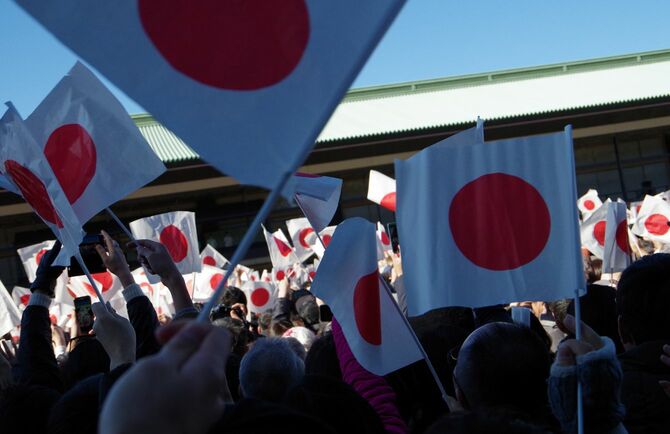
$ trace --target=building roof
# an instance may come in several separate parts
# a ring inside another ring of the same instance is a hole
[[[319,137],[318,143],[391,134],[458,125],[475,121],[478,116],[486,120],[492,120],[595,107],[670,96],[670,49],[627,55],[437,79],[355,89],[350,90],[336,110]],[[199,158],[197,154],[176,136],[148,115],[132,115],[140,130],[163,162],[175,162]]]

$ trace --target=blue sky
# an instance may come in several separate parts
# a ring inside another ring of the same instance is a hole
[[[670,48],[670,32],[668,28],[670,2],[663,0],[563,0],[559,1],[541,0],[408,0],[407,4],[355,82],[354,87],[376,85],[521,67]],[[9,0],[0,0],[0,102],[12,100],[23,115],[27,116],[75,61],[76,57]],[[112,86],[115,93],[131,114],[145,111]]]

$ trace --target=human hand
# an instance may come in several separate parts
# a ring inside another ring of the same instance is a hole
[[[119,278],[124,288],[134,283],[135,282],[123,252],[119,245],[104,229],[101,233],[104,239],[105,247],[101,245],[96,245],[95,248],[104,265],[108,270]]]
[[[229,396],[225,368],[231,345],[229,332],[223,328],[204,323],[178,321],[157,330],[157,339],[162,343],[167,342],[159,353],[144,358],[126,372],[112,388],[104,403],[99,422],[99,433],[104,434],[117,434],[135,432],[162,434],[168,432],[195,434],[205,433],[221,416]]]
[[[248,314],[247,306],[242,303],[236,303],[231,306],[230,318],[237,319],[242,321],[246,321],[246,318]],[[242,315],[238,314],[238,312],[242,312]]]
[[[65,268],[61,266],[51,266],[61,250],[61,245],[60,241],[56,241],[52,248],[42,257],[37,268],[35,280],[32,283],[30,288],[31,292],[38,291],[42,292],[52,298],[54,297],[54,290],[56,285],[56,281]]]
[[[569,366],[576,365],[576,357],[599,349],[603,347],[604,343],[601,337],[585,323],[581,321],[581,334],[582,338],[580,340],[574,339],[568,339],[562,342],[558,349],[555,362],[561,366]],[[563,323],[567,330],[575,335],[576,332],[576,321],[574,317],[568,314],[564,318]]]
[[[283,278],[278,284],[279,289],[278,290],[278,298],[288,298],[288,296],[293,292],[290,288],[290,284],[287,277]]]
[[[110,370],[126,363],[131,363],[135,361],[136,353],[136,337],[134,329],[128,320],[118,315],[108,303],[106,308],[102,303],[97,303],[91,304],[91,308],[95,316],[95,321],[93,325],[93,330],[96,335],[97,340],[100,342],[110,358]]]
[[[149,240],[137,240],[128,244],[132,247],[137,247],[138,257],[140,262],[150,273],[159,275],[164,284],[168,285],[167,281],[171,281],[177,277],[182,278],[177,268],[165,246],[161,243]]]
[[[392,254],[391,257],[392,265],[391,282],[392,284],[399,278],[403,276],[402,261],[400,256]]]

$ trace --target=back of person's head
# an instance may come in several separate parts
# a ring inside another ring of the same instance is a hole
[[[585,271],[587,282],[588,284],[601,280],[602,274],[602,268],[603,260],[596,258],[586,261]]]
[[[482,412],[478,413],[468,412],[450,413],[441,418],[426,431],[426,434],[440,434],[444,433],[455,434],[547,434],[553,431],[546,429],[517,418],[513,415],[507,415],[499,413],[494,413]]]
[[[588,284],[586,294],[580,297],[581,320],[587,324],[597,333],[601,336],[608,336],[615,344],[617,352],[621,352],[623,348],[620,342],[617,324],[616,290],[609,286]],[[566,312],[574,316],[575,312],[574,300],[571,300]]]
[[[242,357],[247,351],[248,345],[253,342],[254,336],[248,329],[243,321],[229,317],[216,319],[213,323],[214,325],[225,328],[229,331],[231,335],[232,351]]]
[[[61,371],[66,390],[72,387],[80,381],[88,377],[101,373],[105,373],[109,372],[110,359],[100,342],[96,339],[92,339],[87,337],[74,348],[68,355],[67,361],[61,365]]]
[[[506,409],[546,420],[551,417],[547,397],[547,381],[551,362],[550,354],[546,346],[534,331],[525,326],[515,324],[495,322],[487,324],[474,331],[464,342],[458,354],[454,377],[457,388],[457,396],[465,408],[475,411],[490,409]]]
[[[295,300],[295,309],[298,315],[302,320],[306,326],[310,327],[315,325],[319,323],[319,308],[316,302],[316,299],[313,295],[309,294],[301,296]]]
[[[350,386],[342,381],[329,377],[314,375],[306,375],[300,383],[289,391],[283,403],[289,407],[293,408],[322,420],[335,429],[336,432],[344,434],[359,433],[384,433],[384,428],[378,415],[366,400],[362,397]]]
[[[280,402],[288,390],[298,384],[304,375],[304,363],[283,338],[265,338],[255,342],[251,349],[242,359],[240,367],[240,389],[244,397],[259,399],[274,402]]]
[[[272,316],[272,312],[268,312],[261,314],[258,318],[259,333],[265,336],[270,336],[271,332]]]
[[[94,376],[89,377],[75,385],[58,400],[50,413],[48,430],[49,434],[92,434],[97,432],[98,419],[100,410],[100,383],[102,379],[102,373]]]
[[[316,338],[312,344],[305,359],[305,374],[316,374],[324,376],[328,376],[338,380],[342,378],[342,375],[337,354],[332,332],[328,332]]]
[[[304,361],[306,357],[306,352],[304,346],[294,337],[286,336],[288,337],[282,337],[288,344],[289,346],[300,359]]]
[[[308,328],[304,327],[293,327],[285,332],[281,337],[287,338],[291,337],[297,340],[304,347],[305,351],[309,351],[313,342],[316,338],[316,334]]]
[[[224,290],[221,301],[225,305],[230,307],[235,304],[239,303],[247,305],[247,299],[245,293],[240,289],[236,287],[230,286]]]
[[[4,434],[10,434],[41,433],[46,432],[49,414],[52,408],[61,395],[56,391],[48,387],[32,385],[14,384],[0,391],[0,431]]]
[[[616,301],[622,344],[629,347],[651,341],[670,339],[670,316],[667,311],[670,304],[670,254],[660,253],[646,256],[632,264],[622,273],[616,293]]]

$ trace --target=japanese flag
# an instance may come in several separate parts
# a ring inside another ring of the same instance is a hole
[[[213,247],[211,245],[207,244],[200,254],[202,264],[205,265],[214,266],[219,268],[224,269],[229,262],[226,258]]]
[[[580,234],[581,244],[591,252],[595,257],[602,259],[604,258],[604,253],[607,218],[607,205],[611,203],[611,199],[607,199],[604,206],[599,207],[586,218],[580,225]]]
[[[392,244],[390,239],[383,225],[379,222],[377,222],[377,228],[376,232],[378,244],[378,253],[381,252],[381,257],[377,256],[379,260],[383,259],[387,253],[393,253]]]
[[[79,221],[83,224],[99,212],[155,179],[167,169],[153,151],[123,107],[89,69],[77,62],[69,72],[44,99],[25,122],[43,151]]]
[[[589,189],[586,194],[585,194],[578,199],[578,206],[579,210],[582,214],[584,221],[592,213],[598,209],[602,204],[602,202],[599,197],[597,190],[593,189]]]
[[[670,243],[670,226],[667,225],[670,220],[670,204],[664,200],[659,196],[650,196],[646,196],[638,213],[636,225],[644,238],[651,240],[659,241],[663,243]]]
[[[311,287],[311,292],[326,302],[332,310],[357,361],[367,370],[377,375],[385,375],[421,359],[422,355],[391,296],[381,285],[377,268],[375,230],[375,225],[361,218],[350,218],[339,224],[332,241],[319,266],[319,270]]]
[[[642,236],[642,231],[638,229],[637,222],[637,217],[640,210],[642,206],[643,201],[637,201],[635,202],[631,202],[629,206],[628,213],[628,224],[633,226],[631,228],[632,233],[638,235]]]
[[[622,271],[630,264],[631,260],[630,256],[631,252],[626,212],[627,208],[625,203],[620,199],[615,202],[608,202],[606,206],[606,217],[605,238],[603,264],[603,272],[610,273]]]
[[[55,242],[53,239],[18,249],[16,250],[22,262],[28,278],[29,282],[33,282],[35,279],[35,274],[38,266],[42,258],[53,246]],[[72,300],[67,293],[68,274],[67,270],[63,270],[57,281],[55,289],[55,301],[59,302],[72,303]]]
[[[23,287],[19,286],[14,286],[11,293],[12,298],[16,306],[22,311],[26,308],[30,298],[31,292],[28,288]]]
[[[91,64],[197,151],[202,158],[240,182],[273,189],[285,174],[294,173],[311,149],[324,125],[404,2],[400,0],[378,2],[305,0],[259,1],[212,0],[204,1],[142,0],[115,2],[18,0],[18,4],[76,53]]]
[[[297,218],[286,221],[287,228],[294,247],[296,255],[302,263],[314,254],[313,248],[314,244],[318,242],[316,234],[313,228],[310,224],[307,218]]]
[[[38,146],[25,124],[12,105],[8,109],[0,120],[0,171],[7,179],[11,181],[29,205],[53,232],[62,243],[63,247],[54,265],[68,265],[70,256],[79,255],[79,245],[83,237],[82,227],[44,154]]]
[[[288,241],[281,230],[279,229],[273,233],[268,232],[263,226],[263,230],[272,263],[274,268],[283,270],[288,268],[299,261]]]
[[[105,301],[109,301],[119,292],[123,289],[122,285],[117,277],[108,271],[93,274],[92,276],[101,291]],[[72,276],[69,280],[68,291],[73,299],[74,298],[90,295],[94,300],[97,297],[94,290],[86,276]]]
[[[403,269],[407,295],[409,315],[418,315],[435,308],[450,306],[479,307],[512,302],[516,300],[553,300],[571,297],[585,286],[580,245],[573,151],[570,129],[559,133],[501,140],[483,143],[479,126],[455,135],[425,149],[406,161],[395,161],[398,195],[397,225],[403,252]]]
[[[247,299],[247,306],[250,312],[261,314],[273,309],[276,301],[276,289],[273,284],[266,282],[255,282],[249,281],[242,288],[246,295]]]
[[[184,211],[175,211],[135,220],[129,224],[133,236],[137,239],[147,239],[157,241],[163,244],[166,248],[181,274],[201,271],[201,262],[198,247],[197,231],[195,220],[195,213]],[[152,277],[148,276],[150,281],[153,281]]]
[[[21,323],[21,313],[7,290],[2,282],[0,282],[0,337],[11,331]]]
[[[320,242],[318,241],[314,244],[313,249],[316,254],[318,258],[322,258],[324,254],[325,250],[328,246],[332,238],[337,226],[330,226],[319,232],[319,236],[321,240]]]
[[[367,197],[369,200],[393,212],[396,212],[396,182],[394,179],[374,170],[370,170],[369,179],[369,185]]]
[[[341,192],[342,180],[337,178],[302,173],[298,173],[293,176],[294,181],[295,199],[314,230],[318,232],[324,229],[331,221],[337,209]]]
[[[203,265],[201,271],[195,277],[195,283],[192,297],[194,302],[207,302],[224,277],[224,272],[219,268],[207,265]]]

